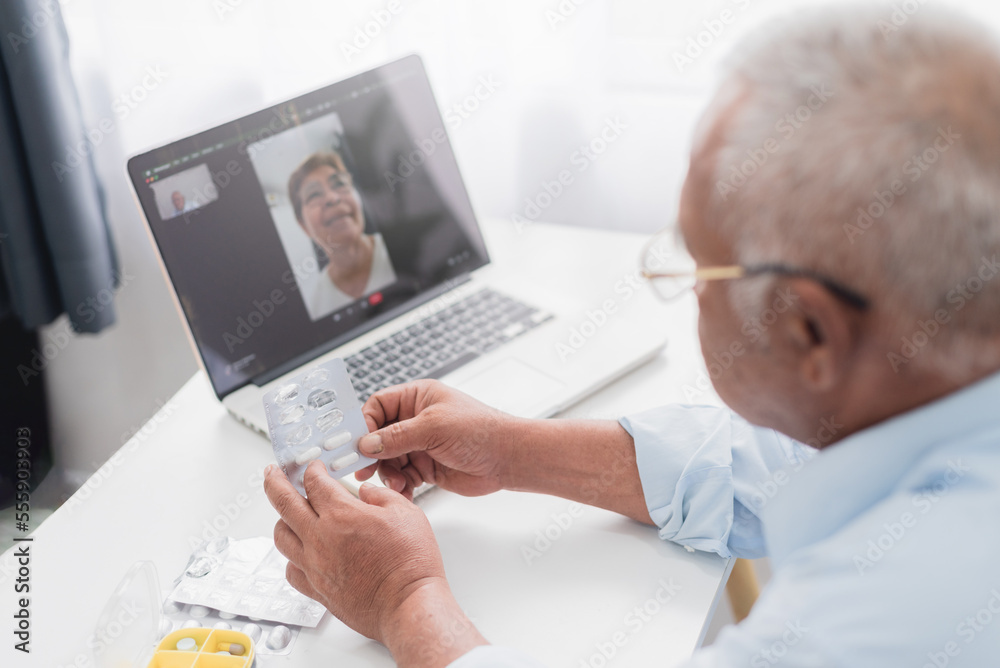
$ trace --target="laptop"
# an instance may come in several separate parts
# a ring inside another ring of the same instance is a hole
[[[634,298],[599,327],[582,325],[580,317],[598,296],[554,291],[518,280],[519,267],[493,265],[420,57],[410,56],[129,158],[126,171],[195,349],[218,398],[234,417],[266,436],[263,394],[306,366],[342,356],[362,401],[381,388],[421,378],[436,378],[502,410],[525,417],[549,417],[654,356],[666,342],[642,296]],[[573,331],[587,342],[570,350]]]

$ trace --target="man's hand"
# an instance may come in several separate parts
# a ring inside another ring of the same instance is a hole
[[[388,646],[400,665],[417,666],[444,665],[484,641],[455,603],[446,582],[440,553],[427,519],[419,509],[396,492],[364,484],[357,499],[327,473],[321,462],[312,462],[304,475],[304,486],[309,499],[302,497],[275,465],[267,468],[264,485],[268,500],[281,516],[274,529],[275,546],[289,561],[285,575],[290,584],[304,594],[322,603],[331,613],[353,629]],[[455,640],[444,646],[436,640],[445,634],[436,632],[435,625],[445,623],[464,632],[447,636]]]
[[[503,413],[437,381],[424,380],[387,388],[371,396],[363,409],[371,433],[358,440],[362,453],[381,461],[355,473],[358,480],[368,480],[377,471],[386,486],[412,499],[413,490],[425,481],[466,496],[484,495],[502,489],[544,493],[612,510],[646,523],[653,524],[646,507],[632,438],[616,421],[528,420]]]
[[[510,456],[515,419],[437,381],[423,380],[385,389],[371,396],[363,409],[371,433],[358,441],[361,453],[382,461],[355,473],[358,480],[368,480],[377,471],[384,484],[411,499],[415,488],[425,481],[466,496],[484,495],[502,489],[505,469]]]

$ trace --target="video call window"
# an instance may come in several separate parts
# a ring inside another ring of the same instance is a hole
[[[400,313],[408,303],[419,303],[490,261],[421,61],[413,55],[130,158],[129,174],[208,374],[220,398],[250,383],[266,383],[295,366]]]
[[[161,220],[172,219],[198,209],[218,199],[219,195],[208,166],[201,164],[150,184],[155,196],[156,205]]]
[[[358,300],[380,291],[396,282],[397,275],[382,235],[366,210],[364,201],[354,183],[350,150],[345,141],[341,119],[335,112],[248,145],[247,150],[268,204],[271,216],[311,321],[319,320]]]

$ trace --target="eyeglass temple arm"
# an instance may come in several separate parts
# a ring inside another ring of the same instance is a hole
[[[736,265],[730,266],[708,267],[694,269],[690,271],[672,272],[655,272],[648,269],[643,269],[642,272],[643,277],[648,279],[659,278],[676,278],[693,277],[699,280],[716,280],[735,279],[744,277],[747,273],[743,267]]]

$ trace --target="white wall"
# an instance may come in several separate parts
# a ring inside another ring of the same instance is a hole
[[[122,171],[125,156],[237,116],[399,56],[417,51],[425,57],[442,108],[464,103],[477,109],[452,127],[451,135],[479,215],[508,217],[525,211],[525,198],[533,198],[610,119],[620,118],[627,126],[615,143],[541,216],[546,220],[650,232],[671,221],[684,171],[692,126],[710,91],[713,69],[735,40],[776,13],[814,0],[711,0],[694,4],[661,0],[399,0],[399,11],[357,56],[346,57],[343,47],[375,12],[389,6],[388,0],[170,0],[63,0],[88,128],[97,128],[101,119],[112,118],[115,130],[102,136],[95,153],[109,197],[109,216],[128,280],[116,298],[120,324],[98,337],[77,337],[48,365],[58,463],[72,472],[91,473],[194,372],[196,365]],[[717,28],[727,9],[733,18],[710,43],[691,65],[679,71],[672,57],[709,25]],[[993,26],[1000,26],[1000,6],[987,0],[954,0]],[[483,80],[497,83],[495,92],[480,85]]]

